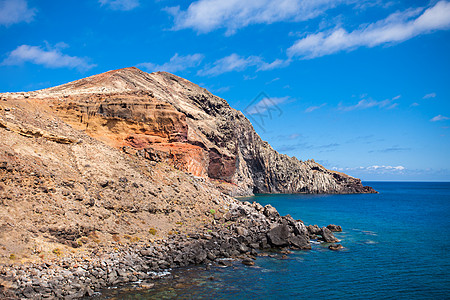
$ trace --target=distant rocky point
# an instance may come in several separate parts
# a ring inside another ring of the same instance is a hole
[[[42,99],[58,117],[74,128],[85,132],[92,137],[127,153],[138,155],[149,161],[165,162],[180,170],[200,177],[212,179],[221,190],[233,196],[243,196],[258,193],[375,193],[371,187],[363,186],[360,180],[336,171],[329,170],[312,160],[304,161],[278,153],[266,142],[261,139],[247,118],[240,112],[230,107],[226,101],[187,80],[165,72],[147,73],[132,67],[107,72],[55,87],[24,94],[10,94],[9,97],[26,97],[30,99]]]

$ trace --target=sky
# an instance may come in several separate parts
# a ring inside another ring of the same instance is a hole
[[[226,99],[231,106],[244,112],[262,138],[267,141],[278,151],[303,160],[312,159],[328,168],[346,173],[366,180],[450,181],[450,1],[310,0],[208,0],[186,1],[164,0],[0,0],[0,92],[30,91],[54,86],[110,70],[133,66],[148,72],[167,71],[187,79]]]

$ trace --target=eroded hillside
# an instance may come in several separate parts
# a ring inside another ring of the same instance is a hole
[[[126,152],[138,153],[152,161],[166,162],[178,169],[198,176],[215,180],[221,190],[231,195],[249,195],[253,193],[366,193],[375,191],[369,187],[364,187],[360,180],[347,175],[329,170],[311,160],[303,161],[278,153],[266,142],[262,140],[242,113],[230,107],[225,100],[213,95],[206,90],[184,79],[168,73],[160,72],[148,74],[136,68],[126,68],[97,75],[56,87],[26,94],[29,99],[41,99],[60,117],[67,123],[95,138]]]
[[[143,239],[147,240],[165,236],[170,232],[181,233],[196,230],[207,218],[209,209],[220,210],[224,204],[233,200],[221,193],[205,179],[192,176],[163,163],[157,163],[135,153],[130,155],[119,149],[103,143],[68,125],[53,115],[53,111],[40,100],[32,99],[9,99],[0,103],[0,247],[0,261],[7,262],[12,255],[19,259],[34,259],[41,255],[47,255],[59,247],[62,252],[73,251],[87,243],[90,248],[106,246],[113,241],[125,244]],[[149,232],[150,227],[156,230]]]

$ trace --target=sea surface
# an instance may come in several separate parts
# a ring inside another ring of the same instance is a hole
[[[342,225],[343,233],[336,233],[345,249],[331,252],[324,244],[313,244],[311,251],[296,251],[285,259],[258,256],[255,266],[245,266],[238,262],[230,267],[194,267],[177,270],[158,282],[153,289],[137,291],[128,288],[109,290],[100,297],[104,299],[302,299],[310,298],[317,299],[450,299],[450,183],[412,182],[364,182],[378,190],[380,194],[338,195],[258,195],[244,200],[258,202],[263,205],[271,204],[283,215],[288,214],[308,225],[315,224],[322,226],[333,224]]]

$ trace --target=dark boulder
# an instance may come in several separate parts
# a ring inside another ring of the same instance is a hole
[[[244,259],[242,262],[242,264],[249,266],[253,266],[255,263],[253,260],[249,259]]]
[[[298,236],[291,236],[289,239],[289,243],[292,247],[300,249],[307,250],[311,249],[311,244],[310,246],[309,241],[305,236],[301,235],[296,235]]]
[[[331,251],[332,250],[336,251],[345,248],[340,244],[333,244],[328,247]]]
[[[312,235],[316,235],[321,234],[321,230],[319,226],[317,225],[310,225],[306,227],[309,234]]]
[[[331,224],[327,226],[328,229],[333,232],[342,232],[342,230],[341,226],[332,224]]]
[[[324,227],[322,227],[320,235],[322,236],[322,240],[328,243],[332,243],[339,242],[339,241],[328,228]]]
[[[278,225],[272,229],[267,233],[267,237],[268,241],[272,246],[279,247],[288,246],[289,244],[289,240],[290,234],[289,227],[286,225]]]

